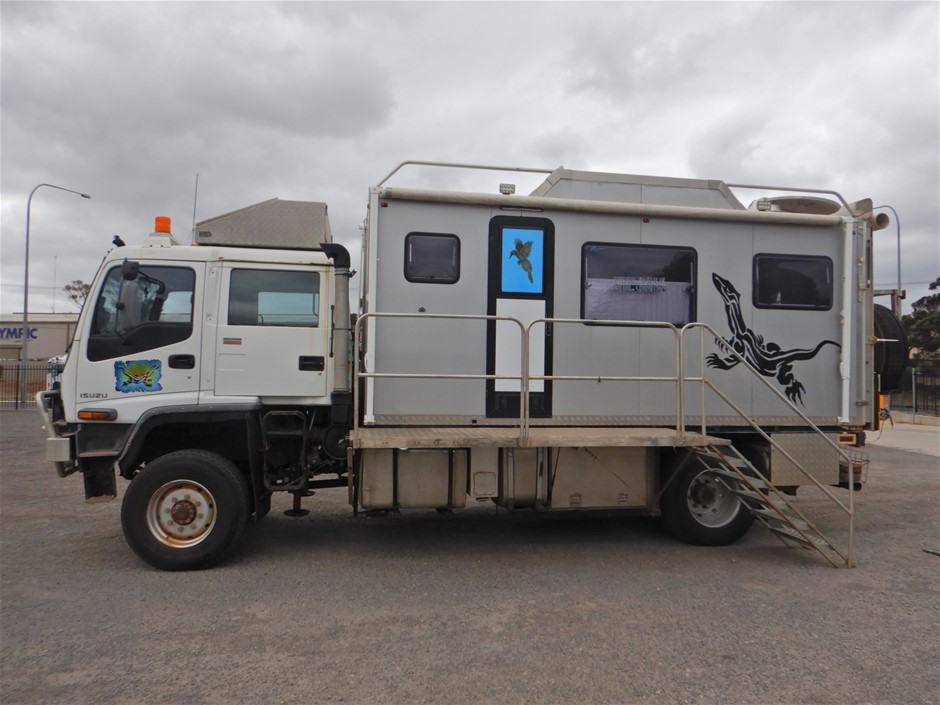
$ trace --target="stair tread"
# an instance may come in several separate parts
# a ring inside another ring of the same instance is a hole
[[[794,527],[799,530],[805,532],[813,530],[808,523],[801,519],[793,517],[783,516],[773,510],[760,508],[751,508],[751,513]]]
[[[817,551],[834,566],[838,565],[833,556],[838,555],[848,561],[839,549],[803,519],[795,515],[796,511],[788,501],[770,492],[773,488],[769,481],[751,476],[750,472],[758,472],[748,460],[742,456],[727,453],[711,447],[699,451],[699,462],[713,472],[727,487],[730,492],[744,500],[752,514],[772,533],[783,539]]]
[[[717,456],[732,457],[740,458],[741,456],[736,453],[733,446],[721,446],[720,449],[710,446],[701,452],[704,454]]]
[[[755,500],[767,505],[773,505],[784,509],[787,505],[774,497],[773,497],[747,489],[729,488],[732,493],[746,499]]]
[[[746,481],[737,474],[726,470],[717,469],[713,469],[714,473],[720,476],[729,478],[741,484],[745,484],[749,483],[754,486],[760,489],[768,489],[768,484],[759,478],[748,476]]]
[[[814,546],[822,548],[831,548],[830,543],[826,540],[816,536],[802,534],[796,530],[788,527],[774,527],[768,526],[769,530],[774,533],[781,535],[796,542],[806,545],[812,544]]]

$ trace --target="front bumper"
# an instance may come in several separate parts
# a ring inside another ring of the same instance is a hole
[[[75,472],[77,468],[75,461],[73,442],[74,434],[68,430],[68,425],[63,421],[55,421],[55,404],[59,397],[59,390],[43,391],[36,394],[36,404],[43,421],[43,426],[47,433],[46,446],[46,459],[54,464],[57,474],[61,477],[65,477]]]

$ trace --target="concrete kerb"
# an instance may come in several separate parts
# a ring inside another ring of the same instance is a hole
[[[891,410],[891,418],[897,423],[903,423],[928,426],[940,427],[940,416],[918,413],[916,415],[910,412],[902,412]]]

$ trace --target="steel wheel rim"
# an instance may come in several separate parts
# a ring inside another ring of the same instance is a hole
[[[735,518],[740,508],[740,499],[733,495],[723,483],[713,474],[709,472],[702,472],[695,477],[690,484],[687,494],[687,503],[689,511],[699,524],[707,527],[714,528],[725,526]]]
[[[214,527],[216,514],[216,503],[210,491],[201,484],[191,480],[177,480],[163,485],[152,495],[146,510],[147,526],[153,536],[162,544],[171,548],[186,548],[194,546],[207,538]]]

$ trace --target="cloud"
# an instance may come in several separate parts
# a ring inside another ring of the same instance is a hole
[[[188,238],[197,171],[199,177],[198,220],[275,197],[328,201],[336,236],[354,249],[370,186],[405,158],[656,174],[826,188],[896,206],[902,219],[906,281],[931,281],[939,271],[937,193],[940,188],[940,47],[937,3],[305,3],[3,3],[0,30],[0,167],[3,272],[2,311],[19,310],[26,197],[36,183],[48,182],[92,193],[94,201],[40,190],[33,203],[32,297],[39,311],[50,309],[56,258],[68,261],[68,278],[90,279],[114,233],[138,243],[151,228],[154,215],[170,215],[177,233]],[[542,177],[487,175],[474,179],[454,170],[412,169],[396,177],[398,184],[494,189],[500,180],[515,180],[523,191]],[[876,240],[876,280],[894,277],[893,231]]]

